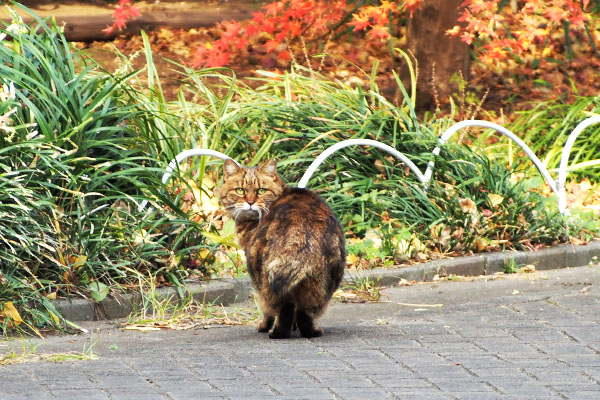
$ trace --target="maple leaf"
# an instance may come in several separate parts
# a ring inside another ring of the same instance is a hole
[[[546,12],[546,16],[550,21],[555,23],[559,23],[565,18],[567,14],[566,11],[559,9],[561,8],[555,7],[550,7]]]
[[[131,19],[141,16],[141,12],[139,8],[133,5],[131,5],[128,10],[129,16],[130,20]]]
[[[389,38],[390,36],[389,30],[387,26],[380,25],[376,25],[370,30],[368,34],[371,38],[376,39],[384,40]]]
[[[257,24],[263,23],[261,22],[265,20],[265,15],[263,12],[257,11],[259,12],[253,12],[252,14],[253,18],[252,20]]]
[[[291,60],[291,56],[289,52],[285,50],[278,52],[277,58],[285,62],[289,62]]]
[[[297,21],[293,21],[288,24],[287,29],[289,33],[289,34],[292,38],[296,37],[299,37],[302,33],[302,29],[303,27],[301,22]]]
[[[135,6],[130,4],[130,0],[120,0],[118,4],[113,13],[112,18],[114,22],[112,26],[108,26],[102,31],[107,34],[111,34],[116,28],[120,31],[126,27],[127,20],[135,18],[141,16],[140,10]]]
[[[469,45],[471,45],[473,41],[474,37],[474,36],[472,33],[468,32],[463,32],[461,36],[461,40],[465,43]]]
[[[118,18],[120,19],[115,19],[113,26],[113,29],[116,28],[120,31],[126,28],[126,18]]]
[[[284,14],[284,18],[291,19],[303,19],[308,13],[312,9],[311,2],[303,1],[295,1],[297,2],[292,2],[286,10]]]
[[[204,45],[199,47],[196,51],[194,55],[194,60],[193,58],[192,65],[195,67],[202,67],[204,64],[208,51],[208,49],[206,45]]]
[[[274,22],[270,19],[266,19],[262,21],[260,25],[260,29],[264,32],[271,34],[276,30]]]
[[[280,43],[284,41],[288,36],[288,32],[287,29],[286,29],[279,32],[275,35],[275,40]]]
[[[584,26],[586,21],[588,21],[588,16],[581,12],[581,9],[575,9],[568,18],[568,21],[572,23],[575,26],[582,27]]]
[[[265,15],[270,16],[268,15],[275,16],[279,13],[279,11],[283,9],[284,4],[280,1],[281,2],[273,2],[269,4],[268,4],[264,7],[265,11]]]
[[[416,9],[421,7],[421,0],[403,0],[403,5],[404,9],[409,11],[410,17],[412,17],[415,10]]]
[[[221,34],[221,38],[226,41],[232,41],[238,34],[241,28],[241,24],[237,21],[233,21],[225,25],[225,31]]]
[[[266,41],[265,45],[267,52],[270,53],[277,49],[281,43],[281,42],[278,41],[274,39],[273,39]]]
[[[214,67],[221,67],[226,65],[229,63],[230,53],[228,52],[222,51],[217,47],[213,47],[213,48],[206,57],[204,62],[204,66],[209,68]]]
[[[110,35],[114,30],[115,26],[114,25],[112,26],[108,26],[107,24],[106,28],[102,29],[103,33],[104,31],[106,35]]]
[[[252,21],[253,22],[247,25],[246,25],[243,31],[244,36],[248,37],[249,38],[255,37],[260,31],[259,27]]]
[[[241,36],[242,37],[238,37],[235,43],[235,48],[239,50],[241,50],[245,49],[249,42],[248,38]]]
[[[349,25],[354,26],[353,32],[364,30],[370,26],[371,24],[370,17],[366,14],[360,13],[356,13],[352,15],[352,16],[354,20],[350,22],[349,21]]]
[[[499,1],[499,0],[490,1],[476,0],[472,0],[468,6],[468,7],[473,13],[477,14],[487,10],[489,11],[493,9],[497,9],[497,5]]]
[[[391,2],[387,0],[382,0],[380,5],[379,7],[383,12],[388,13],[391,11],[393,11],[397,6],[398,5],[394,2]]]

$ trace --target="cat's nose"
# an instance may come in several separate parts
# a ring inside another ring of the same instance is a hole
[[[255,203],[255,200],[253,199],[246,199],[247,204],[251,206]]]

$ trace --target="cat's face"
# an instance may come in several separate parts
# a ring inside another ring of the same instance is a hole
[[[277,174],[275,161],[268,161],[254,168],[239,166],[231,160],[226,160],[224,166],[224,179],[223,184],[219,190],[219,194],[223,207],[236,221],[249,220],[257,220],[268,213],[270,205],[273,202],[281,195],[286,185]]]

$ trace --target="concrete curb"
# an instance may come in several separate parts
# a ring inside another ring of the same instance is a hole
[[[565,244],[537,251],[525,251],[497,252],[433,261],[396,269],[376,269],[358,272],[347,272],[344,279],[349,282],[361,277],[376,281],[379,286],[392,286],[402,280],[421,282],[432,281],[436,275],[443,276],[454,275],[467,276],[490,275],[503,270],[506,264],[512,260],[517,264],[532,264],[539,270],[546,270],[589,265],[594,256],[600,259],[600,241],[594,241],[589,244],[577,246]],[[84,321],[121,318],[126,317],[142,305],[142,296],[138,293],[125,293],[115,298],[108,298],[99,303],[84,299],[57,300],[52,303],[63,317],[72,321]],[[174,287],[156,289],[157,299],[170,299],[177,300],[191,296],[197,301],[227,305],[247,299],[253,289],[249,277],[238,279],[216,279],[206,282],[188,284],[181,296]]]

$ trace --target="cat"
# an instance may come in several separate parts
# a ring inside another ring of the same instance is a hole
[[[288,187],[278,174],[276,162],[272,160],[253,168],[240,166],[231,160],[226,160],[224,164],[224,181],[218,192],[222,206],[235,221],[236,239],[245,252],[248,271],[257,294],[263,318],[258,327],[258,332],[268,332],[271,339],[289,338],[293,329],[298,328],[302,337],[309,338],[323,336],[323,330],[315,324],[315,320],[323,314],[333,294],[338,288],[343,277],[346,259],[344,232],[339,221],[325,202],[315,193],[307,189]]]

